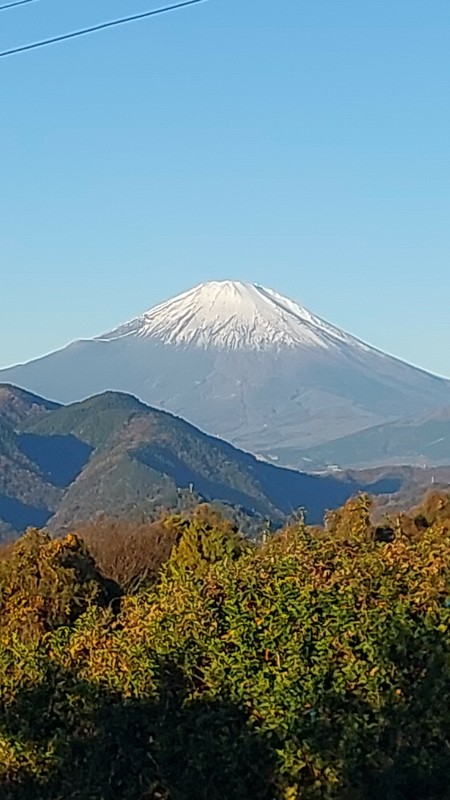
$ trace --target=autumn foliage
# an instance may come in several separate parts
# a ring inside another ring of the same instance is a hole
[[[412,513],[373,524],[369,497],[356,498],[328,516],[322,529],[311,529],[299,521],[259,546],[249,545],[232,526],[202,509],[187,519],[173,516],[165,522],[169,537],[166,554],[151,577],[125,589],[136,569],[125,571],[122,587],[107,580],[83,541],[74,535],[58,541],[32,531],[0,562],[0,796],[6,800],[244,800],[447,800],[450,763],[450,504],[442,495],[426,501]]]

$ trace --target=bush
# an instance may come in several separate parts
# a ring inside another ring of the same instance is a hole
[[[21,643],[14,637],[0,641],[0,783],[5,800],[107,800],[403,800],[448,800],[450,710],[450,520],[442,517],[412,535],[396,520],[384,526],[390,536],[380,537],[370,523],[367,499],[360,497],[340,510],[319,533],[298,523],[259,548],[247,547],[233,529],[224,530],[204,510],[189,520],[171,517],[167,524],[176,532],[177,543],[155,582],[123,600],[117,617],[90,600],[72,614],[62,615],[57,603],[39,636]],[[19,557],[15,550],[16,572],[31,572],[30,553],[37,553],[46,575],[45,553],[53,544],[44,539],[36,550],[34,533]],[[94,579],[86,572],[87,586]]]
[[[87,549],[75,535],[69,535],[62,539],[52,539],[48,533],[30,529],[16,544],[4,552],[4,558],[0,560],[0,631],[17,634],[23,639],[38,636],[61,625],[72,623],[93,604],[104,605],[110,600],[113,587],[103,579]]]
[[[132,593],[156,580],[162,565],[167,561],[178,536],[178,531],[167,519],[154,522],[139,522],[103,517],[76,529],[77,534],[87,546],[102,574],[119,585],[125,593]]]
[[[202,504],[196,510],[191,517],[177,516],[170,517],[167,524],[176,535],[176,543],[172,551],[169,563],[171,568],[185,570],[192,574],[203,575],[208,571],[210,565],[223,560],[235,560],[241,556],[244,551],[250,548],[250,544],[238,532],[231,521],[224,519],[221,515]]]

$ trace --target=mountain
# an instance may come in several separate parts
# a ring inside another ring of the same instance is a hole
[[[14,386],[0,385],[0,420],[15,425],[20,424],[26,420],[37,417],[46,412],[57,408],[59,404],[50,401]]]
[[[103,512],[113,516],[153,516],[162,508],[179,510],[199,501],[218,501],[248,517],[267,517],[279,524],[298,507],[306,507],[309,521],[320,522],[326,509],[337,507],[357,491],[392,492],[401,484],[395,479],[368,480],[364,484],[346,476],[311,476],[265,463],[225,442],[204,434],[183,420],[168,413],[148,407],[130,395],[108,392],[74,404],[49,408],[43,400],[40,414],[31,406],[20,422],[12,423],[0,414],[0,535],[18,533],[31,525],[46,525],[55,530],[70,528]],[[5,395],[17,396],[16,388],[3,386],[0,390]]]
[[[310,468],[319,469],[333,464],[342,468],[364,469],[384,464],[411,465],[420,467],[443,466],[450,465],[450,406],[428,414],[384,424],[305,450],[302,455],[304,464]]]
[[[0,379],[59,402],[70,403],[107,390],[127,392],[156,407],[179,415],[201,428],[267,460],[293,467],[304,466],[304,450],[380,425],[450,405],[450,382],[388,356],[314,315],[295,302],[259,285],[231,281],[207,282],[149,310],[141,316],[95,339],[77,341],[61,350],[28,363],[0,371]]]
[[[44,525],[55,510],[61,498],[61,491],[53,484],[49,483],[27,452],[26,443],[14,429],[34,420],[59,406],[55,404],[12,386],[0,385],[0,540],[26,528],[31,525]]]

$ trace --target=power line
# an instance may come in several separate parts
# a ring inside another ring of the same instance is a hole
[[[6,10],[9,9],[26,4],[33,2],[36,2],[36,0],[14,0],[14,2],[11,2],[5,5],[1,5],[0,7],[0,11]]]
[[[154,16],[166,13],[206,1],[204,0],[185,0],[182,2],[139,14],[102,23],[92,27],[75,31],[52,38],[36,42],[5,51],[0,52],[0,58],[50,45],[78,37],[90,34],[98,31]],[[32,2],[32,0],[19,0],[22,2]]]

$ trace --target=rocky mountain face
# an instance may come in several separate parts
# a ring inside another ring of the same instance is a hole
[[[54,530],[70,529],[100,514],[131,519],[152,518],[162,510],[181,510],[200,501],[214,502],[248,520],[269,520],[280,525],[296,508],[305,507],[309,522],[320,522],[326,509],[337,507],[359,491],[394,492],[401,484],[394,478],[359,481],[354,477],[315,476],[273,466],[201,432],[180,418],[148,407],[130,395],[108,392],[68,406],[51,405],[14,387],[0,386],[0,468],[0,536],[15,535],[30,526],[47,526]],[[20,419],[9,420],[11,406],[21,408]]]
[[[181,416],[209,434],[218,436],[272,463],[303,469],[318,463],[306,451],[374,427],[425,414],[450,404],[450,382],[425,372],[381,352],[314,315],[295,302],[261,286],[232,281],[208,282],[157,306],[137,318],[95,339],[78,341],[61,350],[26,364],[0,371],[0,379],[62,403],[70,403],[107,390],[131,393],[146,403]]]

